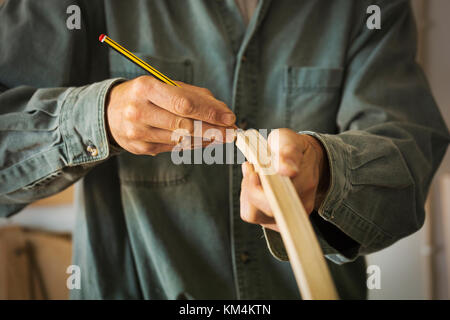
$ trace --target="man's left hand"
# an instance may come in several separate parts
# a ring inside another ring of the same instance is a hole
[[[310,214],[314,209],[318,209],[326,194],[329,182],[329,172],[327,155],[321,143],[311,135],[299,134],[289,129],[278,129],[271,132],[268,138],[268,143],[272,153],[279,157],[277,168],[277,172],[282,175],[290,177],[298,194],[301,199],[307,213]],[[255,171],[253,167],[248,161],[242,165],[243,177],[241,188],[240,207],[240,214],[242,219],[248,223],[259,224],[265,227],[279,232],[268,201],[265,195],[258,175]]]

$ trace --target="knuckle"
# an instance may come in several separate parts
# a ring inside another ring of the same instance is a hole
[[[141,76],[139,77],[138,77],[133,80],[133,84],[132,89],[134,94],[141,92],[145,87],[147,81],[146,80],[146,76]]]
[[[252,224],[258,223],[258,221],[257,214],[252,210],[244,210],[244,211],[241,215],[241,219],[246,222],[249,223],[254,223]]]
[[[249,222],[247,218],[248,215],[246,211],[242,211],[241,209],[240,215],[241,219],[246,222]]]
[[[138,133],[135,127],[133,126],[131,126],[127,128],[125,132],[125,135],[128,139],[133,140],[138,138]]]
[[[216,110],[212,109],[210,110],[208,110],[206,114],[206,120],[210,122],[216,121],[215,120],[218,118],[218,114]]]
[[[309,214],[310,213],[314,210],[314,203],[310,201],[308,201],[305,205],[304,207],[306,212]]]
[[[183,127],[185,124],[185,119],[181,117],[175,117],[171,122],[170,126],[172,130],[183,129]]]
[[[158,153],[158,148],[156,144],[151,143],[149,144],[148,144],[143,148],[146,155],[147,154],[154,155]]]
[[[251,215],[249,211],[249,210],[244,207],[245,208],[241,208],[240,215],[241,219],[246,222],[250,222],[250,217],[251,219],[250,215]]]
[[[133,154],[137,155],[141,155],[143,154],[141,149],[138,147],[132,147],[127,150]]]
[[[294,155],[298,154],[299,150],[296,149],[298,148],[294,145],[289,144],[282,147],[280,151],[281,156],[284,158]]]
[[[190,133],[194,132],[194,124],[192,120],[184,118],[182,118],[180,124],[180,129],[184,129],[188,131]]]
[[[135,104],[130,104],[125,107],[124,114],[125,118],[130,121],[135,121],[138,119],[139,119],[140,114],[139,110]]]
[[[246,193],[242,192],[241,195],[240,218],[244,221],[248,223],[257,223],[257,215],[255,211],[251,209],[251,205],[248,200]]]
[[[192,114],[194,110],[194,106],[193,104],[187,97],[183,96],[173,96],[172,100],[172,104],[175,110],[178,114],[187,115],[188,115]]]

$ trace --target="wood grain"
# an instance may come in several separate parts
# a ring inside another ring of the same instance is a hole
[[[266,139],[255,130],[242,131],[238,129],[236,144],[247,159],[255,167],[275,218],[284,244],[299,288],[303,299],[323,299],[328,300],[339,299],[323,254],[307,214],[293,185],[290,178],[276,174],[274,166],[276,161],[271,154]]]

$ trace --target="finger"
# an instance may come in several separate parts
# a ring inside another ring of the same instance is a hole
[[[172,131],[156,128],[154,128],[142,125],[130,125],[125,131],[125,138],[131,141],[140,141],[144,142],[155,143],[166,144],[174,146],[180,142],[182,137],[178,137],[174,135]]]
[[[247,198],[250,203],[265,214],[271,217],[273,216],[272,211],[266,197],[259,179],[258,175],[255,171],[252,165],[247,162],[243,164],[243,171],[242,190],[244,191]]]
[[[192,119],[181,117],[161,108],[150,102],[142,108],[136,105],[129,105],[125,112],[125,119],[135,124],[141,124],[161,129],[173,131],[178,131],[176,136],[194,135],[200,137],[204,137],[207,139],[214,140],[222,142],[232,142],[234,138],[234,130],[235,129],[221,126],[216,126],[200,121],[196,122]]]
[[[264,225],[270,225],[275,224],[275,219],[265,214],[259,210],[244,197],[241,196],[240,205],[240,215],[242,220],[248,223]]]
[[[140,123],[149,126],[172,131],[177,130],[184,130],[190,133],[194,132],[194,124],[193,120],[175,115],[166,110],[159,107],[154,104],[150,102],[144,106],[135,105],[131,105],[127,106],[124,114],[126,119],[127,120],[133,123]]]
[[[261,211],[250,201],[248,193],[249,187],[247,180],[252,173],[250,172],[252,165],[247,162],[243,164],[242,168],[244,172],[244,178],[242,182],[241,194],[240,201],[240,211],[241,219],[249,223],[260,224],[265,224],[269,225],[275,223],[273,218],[265,214]]]
[[[235,129],[227,127],[220,127],[209,124],[205,122],[199,121],[195,121],[194,126],[194,132],[192,135],[196,137],[201,137],[207,140],[219,142],[233,142],[235,138]]]
[[[227,106],[222,102],[205,94],[198,94],[198,92],[188,87],[172,87],[154,79],[148,78],[147,81],[151,81],[149,93],[147,96],[150,101],[156,105],[170,112],[181,116],[204,121],[213,124],[221,126],[229,126],[233,125],[236,119],[235,116]]]
[[[210,144],[217,143],[217,142],[212,141],[208,141],[201,138],[188,136],[186,136],[181,139],[181,141],[174,147],[173,151],[190,150],[195,149],[204,148],[210,145]]]

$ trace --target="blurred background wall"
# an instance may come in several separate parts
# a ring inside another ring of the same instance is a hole
[[[22,297],[31,299],[54,298],[67,298],[67,290],[65,286],[67,275],[65,271],[70,262],[71,245],[70,236],[74,223],[75,211],[73,203],[73,187],[61,194],[35,203],[10,219],[0,219],[0,298]],[[389,248],[368,256],[368,264],[379,265],[381,272],[381,289],[370,290],[369,299],[450,299],[450,223],[450,183],[450,156],[448,152],[441,167],[434,180],[428,203],[426,224],[419,232],[395,244]],[[438,104],[448,126],[450,125],[450,0],[413,0],[419,34],[418,60],[424,69]],[[15,288],[12,292],[4,290],[8,284]],[[18,281],[24,285],[17,286]]]
[[[446,198],[450,196],[450,182],[444,187],[445,181],[449,181],[450,165],[450,153],[448,152],[434,180],[429,196],[425,226],[417,233],[400,241],[389,248],[368,257],[368,263],[380,266],[381,272],[381,290],[370,290],[370,299],[450,299],[450,256],[449,252],[450,248],[450,203]],[[450,0],[414,0],[412,2],[416,17],[419,35],[418,61],[422,66],[427,76],[436,100],[448,126],[450,125]]]

